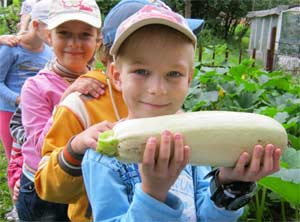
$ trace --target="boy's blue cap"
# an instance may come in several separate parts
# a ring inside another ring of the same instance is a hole
[[[114,41],[116,32],[119,25],[126,19],[138,11],[146,5],[154,4],[154,5],[170,9],[166,4],[159,0],[122,0],[111,9],[105,18],[103,26],[101,30],[102,34],[103,44],[107,47],[111,47]],[[199,19],[186,19],[187,22],[190,28],[195,34],[199,33],[205,20]]]

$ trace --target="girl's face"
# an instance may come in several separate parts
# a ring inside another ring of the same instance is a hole
[[[124,100],[129,109],[129,118],[138,118],[158,116],[176,113],[181,107],[187,94],[193,70],[194,49],[192,44],[176,39],[171,35],[167,35],[162,41],[158,29],[157,33],[153,31],[137,33],[129,40],[134,44],[129,43],[126,47],[124,54],[120,58],[116,60],[116,65],[111,67],[116,87],[122,91]],[[148,38],[150,34],[151,39]],[[142,42],[140,39],[144,39]]]
[[[71,71],[77,73],[82,73],[87,71],[86,68],[91,59],[93,58],[95,50],[99,47],[99,33],[97,29],[83,22],[77,21],[69,21],[62,24],[49,32],[49,41],[53,48],[55,54],[59,63]]]

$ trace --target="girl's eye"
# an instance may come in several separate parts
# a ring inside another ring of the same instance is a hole
[[[138,69],[133,72],[139,75],[144,75],[145,76],[150,74],[150,72],[144,69]]]
[[[183,74],[179,72],[175,71],[172,71],[168,73],[167,76],[170,77],[176,77],[174,78],[179,77],[183,76]]]
[[[82,38],[87,38],[93,35],[89,34],[91,33],[85,32],[81,34]]]

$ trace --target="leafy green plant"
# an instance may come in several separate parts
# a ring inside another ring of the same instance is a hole
[[[11,201],[10,195],[7,184],[7,162],[6,157],[4,152],[4,148],[0,140],[0,197],[1,195],[0,202],[0,222],[5,221],[4,218],[4,214],[8,212],[10,209],[12,204]]]
[[[279,71],[269,72],[264,71],[253,65],[253,60],[245,60],[239,65],[235,65],[231,67],[214,68],[202,66],[204,64],[197,64],[189,93],[184,104],[184,109],[189,111],[208,110],[222,110],[248,112],[253,112],[269,116],[275,119],[283,125],[288,133],[289,141],[289,147],[284,153],[282,157],[282,167],[280,171],[259,181],[259,190],[256,196],[245,213],[247,221],[251,221],[251,218],[256,217],[255,221],[286,221],[290,220],[299,221],[300,194],[300,83],[299,78]],[[281,215],[273,216],[278,212],[271,212],[268,209],[276,207],[280,209]],[[292,217],[290,212],[295,211]],[[251,209],[255,209],[254,213]]]
[[[20,10],[19,6],[18,1],[13,4],[7,7],[0,7],[0,35],[3,34],[16,33],[17,31],[17,23],[18,23],[20,18],[19,15],[19,10]]]

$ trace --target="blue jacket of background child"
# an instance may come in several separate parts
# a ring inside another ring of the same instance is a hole
[[[45,65],[52,57],[53,53],[51,49],[48,45],[44,44],[45,45],[44,49],[40,52],[32,52],[26,49],[19,45],[14,47],[3,45],[0,46],[0,85],[0,110],[4,111],[13,112],[15,111],[17,107],[15,103],[18,96],[20,95],[21,89],[26,79],[37,74],[39,70],[43,69]]]

